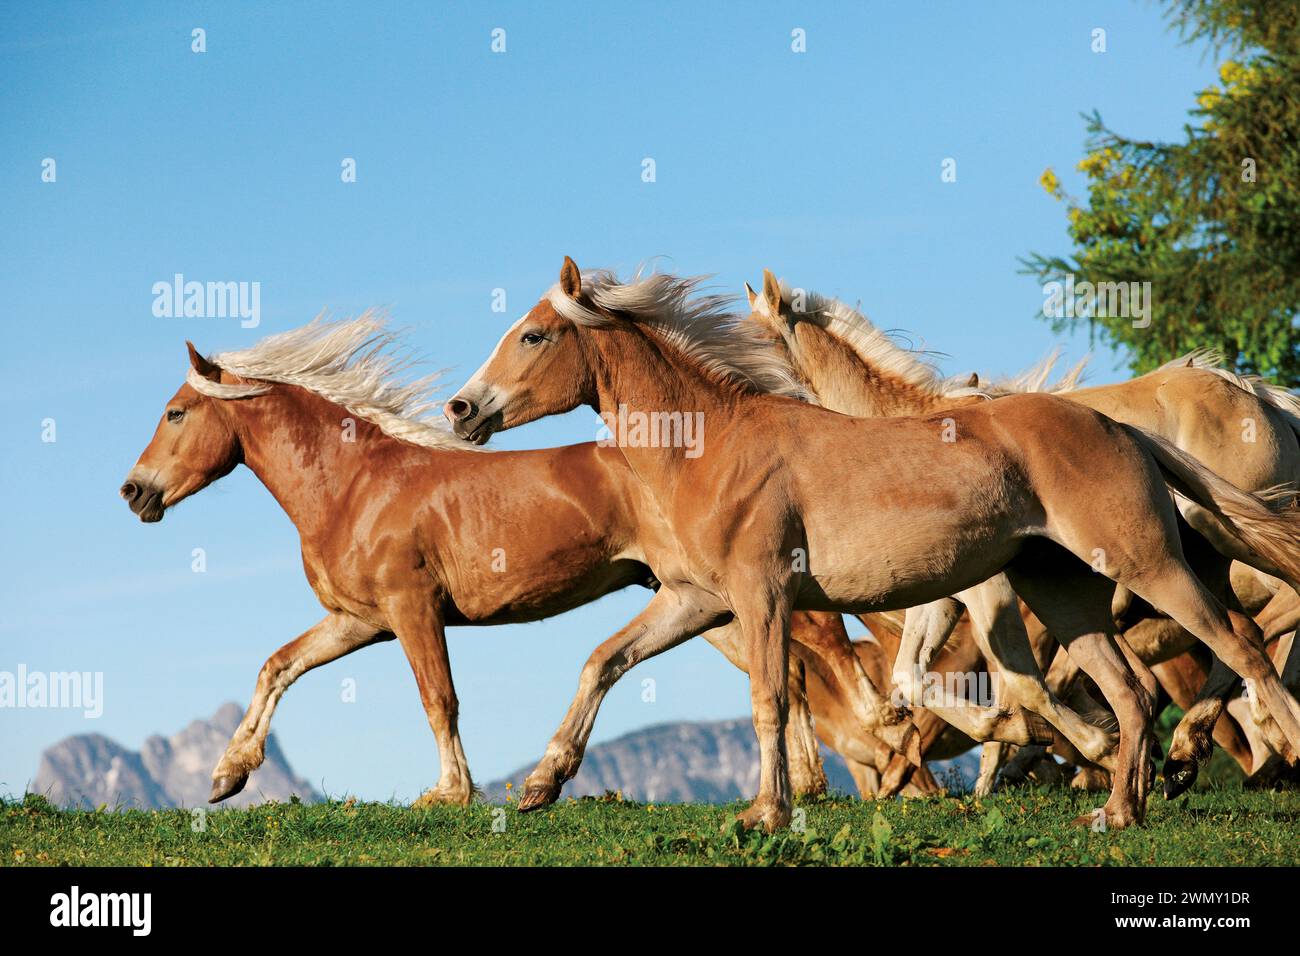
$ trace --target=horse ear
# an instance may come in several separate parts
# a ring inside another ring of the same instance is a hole
[[[748,282],[744,282],[744,287],[751,310],[754,310],[758,299],[758,295],[750,285]]]
[[[972,373],[966,384],[966,387],[975,388],[979,386],[979,378],[978,373]]]
[[[204,377],[216,380],[220,373],[219,367],[204,358],[188,339],[186,345],[188,351],[190,363],[194,370]]]
[[[762,295],[764,300],[771,312],[775,316],[780,314],[781,294],[779,282],[770,270],[765,269],[764,274]]]
[[[577,299],[581,293],[581,273],[575,262],[566,254],[560,275],[560,287],[566,296],[572,299]]]

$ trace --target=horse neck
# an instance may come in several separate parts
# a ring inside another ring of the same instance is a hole
[[[857,417],[883,417],[927,414],[952,403],[938,391],[909,381],[897,373],[867,361],[846,343],[820,326],[806,324],[798,329],[795,349],[791,349],[792,361],[819,401],[826,408]]]
[[[224,402],[243,450],[243,460],[282,507],[306,541],[338,523],[340,497],[353,482],[360,462],[373,455],[375,442],[388,439],[377,427],[301,387],[280,385],[262,397]]]
[[[694,416],[702,412],[704,422],[732,422],[734,407],[741,398],[739,390],[713,379],[673,347],[661,341],[655,333],[636,327],[598,327],[589,329],[585,339],[597,397],[596,408],[608,424],[622,421],[622,415],[668,413]],[[643,480],[671,479],[685,460],[685,449],[628,445],[616,432],[612,437],[635,473]]]

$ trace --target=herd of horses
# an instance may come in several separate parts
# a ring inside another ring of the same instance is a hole
[[[375,642],[398,639],[411,665],[440,754],[440,777],[420,802],[469,803],[475,792],[460,739],[445,627],[541,620],[633,584],[653,591],[645,610],[590,654],[570,708],[521,792],[521,811],[552,804],[578,768],[604,694],[633,665],[701,634],[748,674],[760,757],[759,792],[740,820],[772,830],[789,823],[792,795],[825,790],[818,741],[844,756],[864,797],[935,791],[926,763],[983,744],[978,791],[987,793],[999,773],[1050,776],[1073,765],[1072,785],[1111,790],[1101,813],[1108,829],[1141,822],[1161,755],[1166,797],[1186,791],[1217,741],[1258,786],[1293,780],[1300,753],[1300,653],[1290,652],[1300,614],[1300,401],[1287,390],[1223,369],[1213,356],[1195,353],[1122,384],[1081,388],[1077,369],[1048,386],[1051,361],[1013,381],[947,380],[844,303],[780,283],[769,271],[745,313],[686,277],[582,271],[566,257],[558,283],[505,334],[485,363],[442,409],[452,428],[435,419],[429,379],[403,383],[404,355],[380,316],[315,322],[207,360],[189,344],[190,368],[120,493],[146,523],[243,463],[256,474],[298,528],[306,577],[328,614],[265,661],[246,715],[213,773],[212,802],[237,794],[262,759],[272,714],[282,694],[300,674]],[[559,448],[483,453],[493,433],[581,406],[644,417],[664,429]],[[1169,700],[1186,711],[1163,756],[1152,726]],[[685,414],[704,424],[693,449],[670,439]],[[858,615],[871,636],[850,641],[842,614]]]

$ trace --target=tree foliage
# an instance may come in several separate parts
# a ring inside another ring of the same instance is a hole
[[[1186,43],[1202,43],[1225,58],[1219,70],[1220,83],[1199,92],[1179,143],[1155,143],[1122,136],[1106,126],[1098,112],[1087,116],[1087,151],[1077,168],[1086,175],[1087,196],[1080,200],[1066,194],[1051,168],[1039,180],[1048,193],[1065,203],[1073,249],[1067,257],[1033,254],[1022,261],[1026,271],[1047,282],[1073,275],[1078,282],[1151,282],[1151,318],[1147,327],[1135,327],[1129,316],[1096,314],[1049,319],[1057,331],[1085,325],[1114,346],[1128,350],[1134,372],[1144,372],[1196,348],[1216,348],[1237,370],[1265,375],[1291,387],[1300,384],[1300,336],[1296,335],[1300,300],[1300,18],[1300,4],[1290,0],[1168,0],[1166,15]]]

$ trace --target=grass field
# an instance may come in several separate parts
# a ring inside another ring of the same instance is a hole
[[[1072,826],[1071,820],[1103,802],[1102,796],[1024,788],[979,801],[968,796],[874,803],[850,798],[819,800],[798,805],[795,830],[771,836],[741,832],[730,821],[741,806],[639,804],[612,797],[563,802],[550,810],[528,815],[485,805],[423,809],[376,803],[273,804],[249,810],[220,810],[197,817],[187,810],[98,812],[56,810],[36,795],[0,804],[0,850],[5,865],[335,865],[908,865],[913,866],[1294,865],[1300,862],[1300,793],[1244,792],[1236,788],[1196,792],[1174,803],[1152,798],[1146,827],[1105,833]]]

